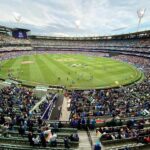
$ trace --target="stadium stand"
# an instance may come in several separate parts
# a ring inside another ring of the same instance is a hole
[[[56,147],[57,145],[62,146],[66,143],[65,147],[77,147],[79,138],[78,140],[77,130],[72,128],[63,128],[63,124],[60,122],[48,123],[44,122],[41,118],[42,115],[43,117],[44,112],[53,96],[53,94],[49,94],[47,100],[40,105],[37,112],[37,110],[36,110],[32,112],[30,111],[32,107],[36,104],[39,99],[33,95],[32,91],[26,88],[21,88],[14,85],[10,87],[2,88],[0,96],[1,102],[0,108],[1,110],[0,123],[1,135],[0,139],[0,143],[10,144],[16,144],[17,148],[19,148],[20,150],[19,144],[22,148],[23,144],[24,146],[28,145],[32,146],[36,145],[39,146],[41,145],[45,147],[48,146],[52,146]],[[45,137],[46,135],[47,141],[46,141],[44,137]],[[68,141],[68,138],[72,139],[70,140],[72,141]],[[66,142],[63,142],[63,138],[64,140]],[[31,149],[31,147],[28,148]]]
[[[5,51],[20,50],[32,50],[31,43],[28,39],[25,39],[15,38],[11,36],[10,35],[12,29],[6,27],[0,26],[0,51]]]
[[[66,90],[63,96],[70,99],[69,108],[70,112],[69,120],[60,121],[59,119],[55,120],[43,119],[44,118],[49,118],[51,113],[51,108],[55,107],[56,103],[50,103],[55,99],[55,95],[60,93],[58,91],[52,92],[48,92],[43,101],[32,111],[31,111],[42,98],[35,95],[32,89],[13,84],[9,86],[1,88],[0,93],[0,150],[31,150],[38,149],[42,150],[47,149],[63,150],[68,148],[72,150],[79,149],[83,149],[79,146],[85,142],[90,144],[91,147],[86,146],[85,149],[97,148],[100,147],[107,150],[127,150],[142,149],[148,150],[150,146],[150,93],[149,95],[150,87],[150,31],[139,32],[135,33],[115,36],[101,37],[60,37],[30,36],[26,39],[17,39],[7,34],[10,29],[1,30],[5,27],[1,27],[0,38],[0,61],[24,55],[31,55],[39,53],[71,53],[75,54],[80,53],[85,53],[86,55],[103,56],[130,63],[141,69],[145,73],[145,78],[141,82],[131,85],[114,89],[93,90],[77,91],[70,91]],[[83,131],[86,131],[87,141],[81,142],[84,140]],[[61,115],[62,110],[60,109],[59,115]]]
[[[42,50],[43,48],[51,50],[49,49],[55,50],[53,49],[70,50],[90,51],[103,52],[110,52],[126,54],[130,54],[140,56],[145,56],[149,57],[150,50],[149,46],[150,42],[149,37],[150,35],[150,31],[143,31],[145,32],[140,32],[129,34],[121,35],[115,36],[117,35],[112,36],[100,37],[71,37],[63,37],[65,38],[59,37],[55,37],[57,38],[52,37],[32,36],[30,36],[31,42],[32,40],[32,45],[34,48]]]

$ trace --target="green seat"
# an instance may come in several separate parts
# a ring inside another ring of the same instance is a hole
[[[8,144],[9,143],[14,144],[29,145],[28,139],[26,138],[21,138],[15,137],[11,138],[5,137],[0,137],[0,143],[4,143]],[[64,142],[63,139],[57,139],[57,145],[64,146]],[[70,141],[69,144],[70,142],[71,147],[78,147],[79,143],[80,142],[74,142]],[[49,144],[48,146],[50,146]]]

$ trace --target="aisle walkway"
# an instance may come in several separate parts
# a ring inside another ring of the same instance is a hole
[[[61,112],[61,108],[63,101],[63,95],[59,94],[57,94],[57,101],[56,99],[54,106],[56,107],[53,107],[52,113],[50,119],[51,120],[59,120]]]
[[[95,131],[90,131],[91,137],[94,145],[98,140],[98,139],[96,135],[96,131],[94,130]],[[105,149],[102,145],[102,150],[106,150]]]
[[[60,119],[60,121],[69,121],[69,118],[71,111],[68,111],[67,108],[67,104],[68,106],[67,102],[69,101],[69,98],[64,96],[63,101],[61,114]]]
[[[29,111],[32,112],[36,109],[38,109],[39,105],[43,103],[45,100],[46,102],[46,95],[42,97],[40,101],[36,103],[34,107]]]
[[[80,141],[79,146],[79,150],[91,150],[91,146],[87,135],[86,131],[78,131],[78,133]]]

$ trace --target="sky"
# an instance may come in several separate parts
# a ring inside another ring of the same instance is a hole
[[[0,25],[11,27],[17,27],[30,29],[32,35],[38,35],[61,36],[99,36],[119,34],[134,32],[138,31],[137,30],[138,21],[137,10],[146,8],[146,10],[143,18],[142,18],[139,30],[150,30],[150,0],[0,0]]]

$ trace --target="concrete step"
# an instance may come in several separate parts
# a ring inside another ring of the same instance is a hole
[[[79,150],[91,150],[91,146],[87,135],[86,131],[79,131],[78,133],[80,141],[79,146]]]
[[[98,140],[99,141],[98,137],[96,135],[96,130],[92,131],[90,131],[91,136],[93,143],[94,146]],[[102,150],[105,150],[105,148],[102,144]]]

